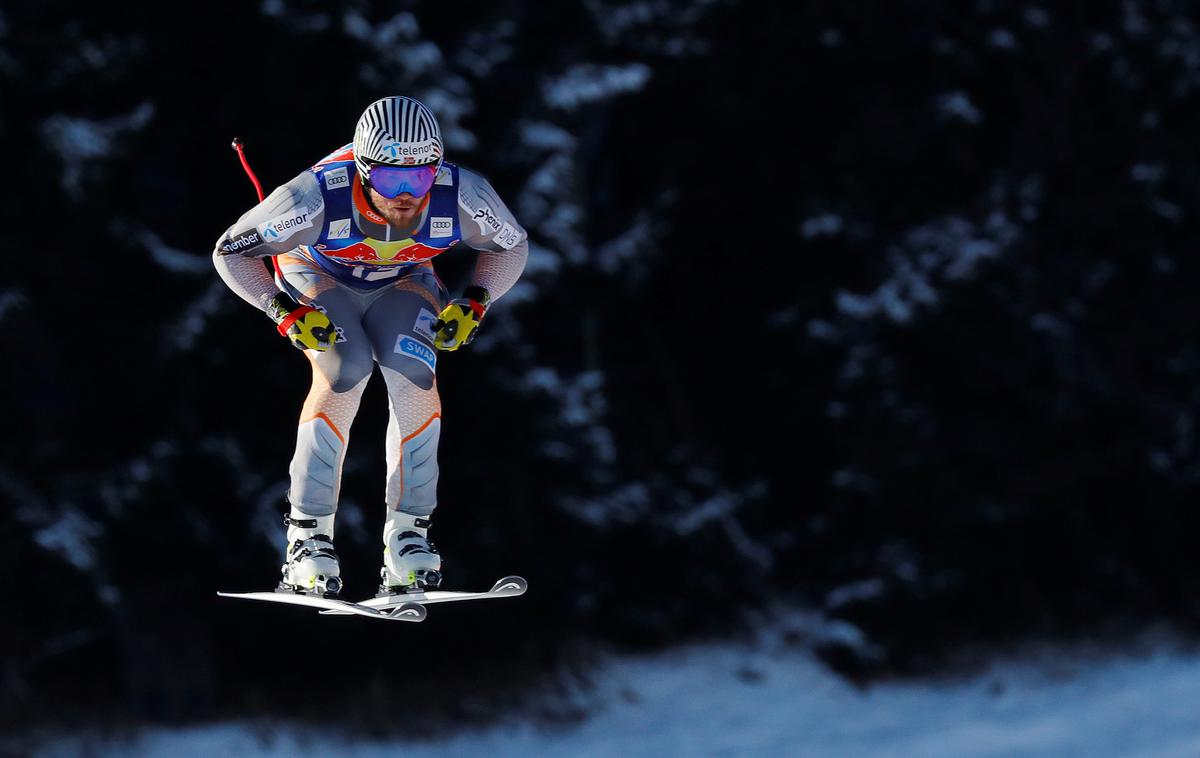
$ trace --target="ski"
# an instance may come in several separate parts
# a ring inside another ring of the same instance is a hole
[[[394,608],[401,608],[414,604],[426,605],[430,604],[481,599],[523,596],[527,589],[527,583],[524,578],[516,576],[507,576],[496,582],[491,589],[483,592],[449,591],[434,590],[428,591],[419,591],[373,598],[359,602],[356,607],[386,612]],[[320,612],[324,615],[344,615],[352,611],[341,608],[331,608]]]
[[[219,596],[297,605],[318,608],[323,613],[351,614],[386,620],[418,622],[424,620],[426,613],[425,608],[417,603],[408,601],[395,603],[382,608],[371,607],[347,601],[289,592],[261,592],[237,593],[217,592]]]

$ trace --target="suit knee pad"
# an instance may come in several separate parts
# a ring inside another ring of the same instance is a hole
[[[342,460],[345,450],[344,442],[324,417],[317,417],[307,421],[299,426],[297,446],[290,467],[290,485],[288,497],[293,506],[311,516],[324,516],[333,514],[336,510],[340,483]]]
[[[419,516],[429,516],[436,507],[439,471],[437,457],[438,444],[440,437],[440,418],[434,418],[425,428],[403,444],[404,484],[400,507],[403,512]]]

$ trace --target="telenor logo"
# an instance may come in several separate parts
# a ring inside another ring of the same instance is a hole
[[[259,227],[264,240],[281,240],[291,236],[300,229],[311,227],[311,217],[308,211],[299,211],[290,216],[273,219]]]
[[[407,156],[418,157],[425,157],[432,156],[434,149],[434,144],[431,140],[424,143],[410,144],[398,142],[392,142],[387,144],[382,147],[384,153],[393,158],[399,158]]]
[[[423,308],[420,311],[414,324],[413,331],[419,335],[425,337],[432,342],[435,336],[432,326],[437,319],[436,315],[427,309]]]

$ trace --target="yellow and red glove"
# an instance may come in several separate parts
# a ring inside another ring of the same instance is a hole
[[[452,300],[442,311],[432,326],[434,333],[434,345],[438,350],[454,351],[473,340],[491,299],[487,290],[477,285],[465,288],[463,297]]]
[[[312,349],[322,353],[339,341],[344,341],[337,329],[323,311],[311,305],[300,305],[290,295],[281,292],[268,303],[267,314],[277,325],[277,330],[283,336],[287,337],[294,346],[301,350]]]

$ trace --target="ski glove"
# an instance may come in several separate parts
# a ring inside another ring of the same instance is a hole
[[[288,294],[281,292],[268,303],[267,314],[277,325],[277,330],[283,336],[287,337],[295,347],[302,350],[311,349],[321,352],[328,350],[334,343],[345,340],[323,311],[311,305],[300,305]]]
[[[452,300],[442,311],[432,326],[434,333],[434,346],[440,350],[454,351],[473,340],[491,298],[487,290],[477,285],[465,288],[463,297]]]

